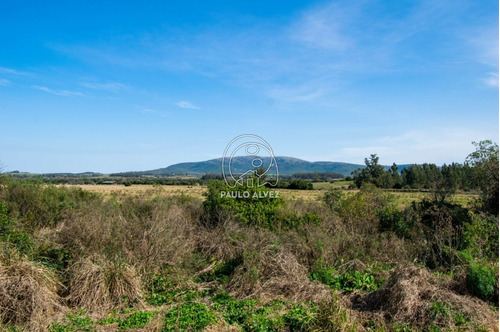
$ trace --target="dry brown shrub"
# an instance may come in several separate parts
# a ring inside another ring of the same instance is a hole
[[[26,325],[31,331],[46,331],[50,322],[58,317],[66,310],[62,304],[60,298],[57,293],[60,286],[57,281],[53,272],[42,266],[18,257],[17,259],[4,260],[0,258],[0,319],[5,324],[19,324]]]
[[[151,218],[141,220],[129,226],[130,238],[127,247],[128,251],[131,252],[143,269],[153,272],[165,266],[177,266],[185,257],[193,252],[196,246],[197,232],[197,221],[192,219],[191,213],[185,208],[174,205],[163,209],[161,204],[152,209]]]
[[[112,262],[99,256],[92,256],[94,257],[85,258],[74,264],[71,269],[68,300],[70,304],[76,307],[83,308],[89,311],[98,313],[103,312],[121,305],[123,298],[136,303],[138,307],[142,306],[142,295],[140,279],[137,275],[133,267],[123,263],[117,262]]]
[[[224,262],[236,258],[240,258],[242,262],[231,275],[226,289],[232,295],[238,298],[259,298],[265,302],[278,297],[282,297],[294,301],[313,301],[329,296],[330,292],[322,285],[308,280],[308,269],[306,265],[300,263],[294,253],[280,244],[286,240],[278,235],[267,230],[244,226],[229,219],[213,228],[200,229],[198,233],[198,250],[203,253],[209,258]],[[297,244],[296,248],[299,253],[301,245]]]
[[[425,269],[412,266],[403,266],[396,269],[383,287],[376,291],[366,295],[354,295],[351,300],[353,308],[363,312],[375,312],[392,321],[408,322],[419,329],[432,322],[432,318],[429,310],[434,302],[448,303],[452,308],[473,318],[474,322],[498,331],[498,316],[490,309],[486,303],[478,299],[467,296],[457,294],[450,290],[449,285],[430,273]],[[441,327],[454,329],[454,320],[450,316],[447,321],[440,321]]]
[[[133,203],[127,200],[133,207],[116,207],[113,202],[108,202],[96,207],[82,210],[78,216],[66,221],[64,226],[58,232],[58,242],[69,248],[78,256],[86,256],[98,254],[105,252],[123,257],[130,261],[137,262],[139,271],[146,271],[153,273],[166,266],[176,266],[183,260],[186,255],[192,252],[195,245],[197,221],[192,218],[195,212],[193,207],[182,205],[174,197],[158,200],[145,200],[141,203],[140,198],[135,198]]]
[[[318,283],[309,281],[307,272],[307,268],[299,263],[293,254],[273,245],[266,245],[252,251],[247,251],[244,255],[243,263],[237,268],[231,277],[228,284],[227,289],[231,294],[239,298],[246,298],[253,297],[258,298],[265,302],[276,298],[281,297],[294,301],[316,301],[329,296],[330,292],[322,285]]]
[[[200,228],[197,232],[197,237],[196,241],[197,245],[197,250],[203,253],[208,258],[214,258],[220,261],[226,261],[242,255],[249,244],[253,243],[253,245],[261,242],[259,231],[254,228],[240,224],[228,218],[226,221],[219,223],[215,228]]]

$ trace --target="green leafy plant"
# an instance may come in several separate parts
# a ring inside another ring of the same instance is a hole
[[[487,266],[476,262],[471,262],[467,270],[466,281],[467,287],[472,294],[484,300],[488,300],[491,299],[496,289],[498,289],[498,280],[494,270]]]
[[[334,267],[320,266],[311,273],[311,279],[320,281],[322,283],[329,286],[333,289],[341,291],[350,292],[357,290],[371,291],[375,290],[381,286],[381,284],[376,282],[374,275],[369,272],[364,272],[362,273],[358,271],[350,272],[339,274]]]
[[[314,319],[314,310],[304,305],[299,304],[291,308],[288,313],[283,316],[286,326],[292,331],[305,331]]]
[[[226,322],[232,325],[236,325],[246,331],[280,331],[285,325],[284,317],[275,313],[284,306],[281,301],[273,301],[264,306],[257,308],[257,300],[236,300],[226,293],[221,293],[212,297],[212,301],[214,302],[213,309],[221,312]]]
[[[20,252],[25,254],[30,253],[34,246],[33,240],[31,235],[26,232],[18,227],[17,222],[13,219],[9,217],[8,213],[8,209],[6,204],[0,201],[0,241],[4,241],[13,246]]]
[[[203,329],[210,324],[215,324],[217,321],[217,316],[207,308],[207,306],[198,302],[185,302],[187,303],[180,304],[165,315],[165,321],[163,331],[198,331]]]
[[[154,312],[146,311],[138,311],[128,316],[123,320],[119,322],[118,328],[122,330],[122,329],[137,328],[142,328],[146,326],[155,314]]]
[[[275,224],[278,207],[284,204],[282,198],[278,197],[273,197],[273,190],[265,187],[250,187],[246,185],[238,185],[234,188],[230,188],[224,183],[220,181],[213,181],[208,183],[208,190],[204,204],[204,208],[209,217],[209,223],[216,224],[221,221],[221,216],[229,214],[233,216],[240,222],[250,225],[271,229],[275,228]],[[232,193],[230,192],[240,193],[240,196],[233,197],[220,193]],[[244,192],[248,193],[248,198],[243,195]]]
[[[176,289],[171,278],[164,274],[154,276],[149,282],[148,285],[148,294],[146,298],[147,302],[151,305],[155,305],[156,306],[172,302],[178,295],[180,291]]]
[[[57,322],[52,324],[50,327],[50,332],[71,332],[76,331],[89,332],[96,331],[96,327],[90,318],[86,316],[82,313],[76,314],[69,313],[66,317],[66,323]]]

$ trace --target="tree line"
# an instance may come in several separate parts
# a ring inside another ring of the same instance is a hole
[[[493,211],[498,211],[499,161],[499,150],[498,145],[490,140],[485,140],[477,143],[473,142],[476,150],[468,155],[463,163],[444,164],[440,167],[434,164],[425,163],[421,165],[413,164],[399,171],[399,166],[395,163],[388,169],[379,164],[379,157],[373,153],[369,158],[365,158],[365,167],[352,172],[354,184],[359,188],[366,184],[372,184],[380,188],[409,189],[427,189],[449,193],[459,190],[476,190],[481,192],[483,203]]]

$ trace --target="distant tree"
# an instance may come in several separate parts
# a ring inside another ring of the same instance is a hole
[[[396,163],[395,164],[394,162],[389,171],[392,178],[392,187],[398,189],[402,187],[402,179],[398,169],[398,167]]]
[[[375,179],[375,183],[376,183],[378,187],[383,188],[393,188],[394,184],[393,178],[389,170],[385,171],[384,171],[378,179]]]
[[[481,198],[484,210],[489,213],[498,215],[499,207],[499,149],[498,145],[490,140],[485,140],[478,143],[474,142],[472,144],[476,146],[476,151],[473,152],[467,157],[466,162],[469,166],[473,167],[477,183],[482,192]]]
[[[258,167],[260,168],[255,168],[254,173],[255,171],[255,175],[257,175],[260,179],[260,181],[265,181],[267,179],[266,170],[264,167]]]
[[[310,182],[305,180],[299,179],[295,179],[294,181],[293,179],[287,187],[289,189],[312,190],[313,188],[313,184]]]
[[[379,157],[375,154],[371,154],[369,159],[365,157],[365,163],[366,167],[362,169],[357,170],[352,173],[353,177],[353,180],[359,189],[363,183],[371,183],[376,185],[382,187],[384,182],[382,178],[384,173],[384,167],[379,164]]]
[[[419,189],[419,188],[423,187],[426,181],[426,174],[422,166],[416,164],[412,164],[407,168],[402,171],[403,186],[408,187],[415,189]]]

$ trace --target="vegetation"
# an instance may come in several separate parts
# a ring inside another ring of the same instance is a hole
[[[367,183],[373,184],[380,188],[432,189],[441,194],[453,193],[457,190],[481,190],[484,196],[483,200],[485,204],[491,204],[490,212],[498,211],[498,199],[495,195],[498,184],[498,145],[488,140],[479,143],[475,143],[476,151],[470,154],[463,164],[455,163],[439,167],[434,164],[410,165],[399,171],[399,167],[395,163],[387,171],[379,162],[379,158],[375,153],[365,160],[366,167],[353,171],[353,180],[358,188]]]
[[[0,290],[0,329],[8,331],[65,331],[130,330],[183,331],[208,330],[273,331],[404,331],[489,330],[498,327],[498,209],[492,202],[499,189],[490,184],[498,178],[493,163],[499,154],[492,144],[481,142],[466,161],[476,180],[479,199],[472,205],[457,204],[452,198],[453,190],[450,186],[437,187],[423,198],[401,206],[393,193],[376,187],[379,174],[396,175],[378,167],[375,158],[359,191],[328,190],[321,201],[286,200],[273,196],[273,188],[227,187],[224,182],[213,179],[203,200],[184,195],[175,196],[114,194],[105,196],[74,188],[58,187],[33,179],[0,178]],[[231,191],[248,192],[248,197],[227,195]]]

